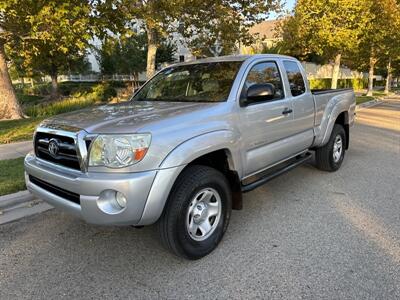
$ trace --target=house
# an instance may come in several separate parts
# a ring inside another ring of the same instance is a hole
[[[249,33],[253,36],[256,41],[253,45],[247,46],[240,46],[240,54],[250,54],[259,53],[265,48],[270,48],[274,46],[278,42],[282,39],[277,32],[277,28],[279,24],[280,20],[267,20],[255,25],[251,29],[250,27]]]

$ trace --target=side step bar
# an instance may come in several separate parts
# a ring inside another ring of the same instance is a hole
[[[251,191],[256,188],[283,174],[289,171],[306,162],[312,157],[311,153],[307,153],[302,157],[297,159],[292,163],[272,173],[266,175],[255,181],[251,183],[246,185],[242,185],[241,190],[244,193]]]

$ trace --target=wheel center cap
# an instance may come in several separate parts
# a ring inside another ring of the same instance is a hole
[[[204,220],[204,219],[207,214],[207,206],[203,203],[198,203],[194,209],[193,217],[195,222],[198,223]]]

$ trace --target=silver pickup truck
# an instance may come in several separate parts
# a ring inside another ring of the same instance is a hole
[[[93,224],[142,226],[157,223],[162,243],[175,254],[190,259],[199,259],[215,249],[227,229],[232,209],[242,209],[242,194],[307,161],[314,150],[316,165],[320,170],[333,171],[339,169],[349,145],[349,127],[354,123],[355,97],[352,89],[311,91],[301,64],[294,58],[276,55],[218,57],[173,65],[163,69],[141,87],[128,102],[95,107],[54,117],[43,122],[36,130],[34,137],[34,151],[25,158],[26,184],[31,192],[49,203]]]

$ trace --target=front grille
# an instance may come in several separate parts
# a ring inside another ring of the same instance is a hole
[[[35,138],[35,153],[37,157],[42,159],[48,161],[73,169],[80,170],[80,165],[74,138],[66,136],[57,135],[49,133],[43,132],[37,132]],[[55,144],[58,150],[51,154],[49,146],[51,142]]]
[[[55,186],[29,174],[29,178],[30,182],[51,193],[63,198],[80,205],[80,195],[63,189]]]

